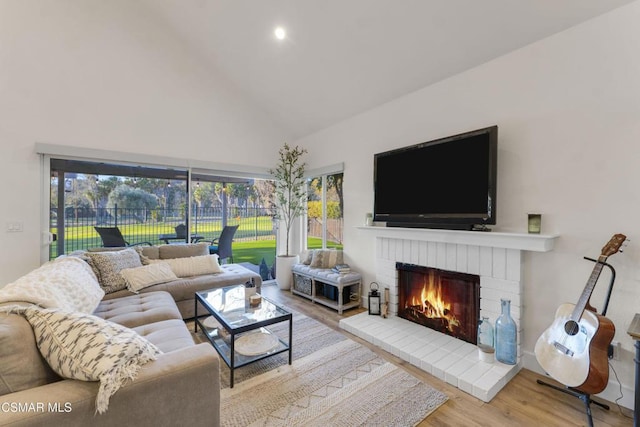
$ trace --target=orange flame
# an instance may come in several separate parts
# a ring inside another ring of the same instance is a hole
[[[439,279],[436,284],[435,278],[433,272],[429,272],[429,274],[424,276],[424,284],[419,296],[414,294],[407,300],[409,305],[415,307],[421,306],[423,314],[430,318],[443,318],[448,320],[448,329],[452,330],[454,326],[458,326],[461,324],[451,309],[451,303],[443,298],[442,285]]]

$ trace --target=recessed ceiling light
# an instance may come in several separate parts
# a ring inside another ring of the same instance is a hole
[[[279,40],[283,40],[286,36],[286,32],[284,28],[282,27],[277,27],[274,31],[275,37]]]

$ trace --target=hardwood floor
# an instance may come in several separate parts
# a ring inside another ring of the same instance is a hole
[[[450,398],[447,402],[419,424],[420,427],[435,426],[553,426],[563,427],[587,425],[583,402],[576,398],[535,383],[538,378],[551,382],[547,378],[525,369],[506,385],[491,402],[486,403],[440,380],[387,352],[339,328],[338,323],[341,318],[349,316],[365,311],[364,309],[352,309],[339,316],[335,311],[288,292],[279,290],[275,284],[265,284],[262,289],[262,294],[289,307],[321,322],[332,328],[340,331],[354,340],[366,346],[387,360],[405,369],[428,384],[446,394]],[[619,408],[615,403],[605,402],[612,408],[608,411],[592,404],[592,413],[595,426],[629,426],[633,424],[631,411],[625,408]]]

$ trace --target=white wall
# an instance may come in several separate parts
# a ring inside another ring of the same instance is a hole
[[[614,233],[621,232],[633,239],[627,251],[609,258],[619,274],[608,313],[618,329],[615,338],[623,344],[622,361],[613,363],[626,391],[623,403],[632,407],[633,367],[633,340],[625,333],[635,313],[640,311],[640,250],[637,242],[640,202],[638,158],[640,154],[640,26],[640,1],[630,5],[360,115],[296,142],[308,148],[311,167],[345,161],[345,250],[351,263],[365,273],[365,289],[374,276],[374,237],[353,227],[364,224],[365,213],[373,210],[372,170],[374,153],[496,124],[499,128],[498,223],[494,230],[526,232],[527,212],[543,213],[543,233],[562,235],[552,253],[525,255],[525,332],[522,338],[526,367],[537,368],[532,352],[536,339],[550,323],[560,302],[577,302],[593,267],[583,256],[598,257],[601,249]],[[602,307],[608,275],[603,275],[592,298],[593,306]],[[613,400],[618,397],[617,386],[609,385],[606,397]]]
[[[159,22],[136,2],[125,0],[1,0],[0,5],[0,180],[0,200],[4,201],[0,209],[0,287],[39,265],[40,241],[41,184],[39,158],[34,151],[34,143],[39,142],[257,166],[268,167],[276,161],[277,149],[285,138],[283,132],[272,125],[269,119],[243,101],[242,94],[204,64],[197,62],[194,55]],[[6,222],[23,221],[23,233],[5,233]]]

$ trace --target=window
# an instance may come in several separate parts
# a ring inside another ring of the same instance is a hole
[[[343,249],[343,217],[344,203],[342,187],[343,179],[343,172],[329,175],[321,175],[308,179],[307,234],[307,248],[332,248]]]
[[[174,233],[175,227],[181,224],[188,226],[188,171],[179,170],[110,164],[71,160],[51,159],[49,218],[50,232],[56,236],[55,242],[50,246],[49,258],[53,258],[75,250],[101,246],[102,242],[94,227],[118,227],[128,243],[148,242],[157,243],[159,234]]]
[[[212,242],[226,225],[239,225],[234,237],[234,262],[247,262],[257,265],[264,259],[268,267],[275,261],[276,233],[275,214],[269,196],[273,191],[273,182],[263,179],[220,176],[206,173],[202,169],[193,174],[190,170],[102,163],[94,161],[67,160],[51,158],[49,172],[48,229],[55,237],[46,255],[49,259],[78,250],[103,246],[103,241],[94,227],[117,227],[128,244],[148,243],[153,245],[194,241]]]

